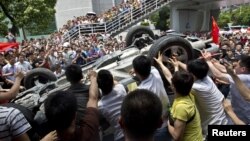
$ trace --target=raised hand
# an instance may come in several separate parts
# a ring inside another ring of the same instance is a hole
[[[163,63],[163,56],[159,51],[158,56],[159,57],[153,59],[159,64]]]
[[[228,74],[232,76],[233,75],[235,75],[235,72],[233,68],[233,65],[227,62],[224,62],[224,66],[225,66]]]
[[[24,73],[21,71],[20,71],[16,73],[15,76],[16,78],[22,80],[24,77]]]
[[[202,50],[204,51],[201,51],[202,58],[206,60],[206,61],[210,61],[212,58],[212,54],[211,53],[206,51],[207,50]]]

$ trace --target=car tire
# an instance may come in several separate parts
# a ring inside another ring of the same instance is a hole
[[[128,32],[125,39],[126,47],[131,46],[135,39],[142,36],[142,34],[147,34],[153,39],[155,39],[155,36],[153,32],[150,28],[143,26],[138,26],[131,28]]]
[[[185,39],[181,37],[177,36],[164,36],[156,41],[151,47],[149,51],[148,56],[152,61],[152,65],[156,67],[158,69],[163,81],[164,85],[165,88],[168,94],[172,94],[173,93],[170,87],[169,83],[166,79],[162,71],[155,60],[154,61],[155,56],[157,59],[159,51],[162,55],[163,52],[167,50],[173,46],[178,46],[179,49],[180,47],[182,51],[185,52],[186,56],[187,59],[183,62],[187,63],[188,61],[193,59],[193,52],[191,44]],[[163,63],[168,67],[169,64],[167,64]],[[173,74],[173,70],[170,69],[170,70]]]
[[[57,78],[53,72],[45,68],[37,68],[35,69],[34,69],[28,72],[25,77],[24,80],[24,85],[26,89],[27,89],[31,88],[35,86],[35,81],[34,83],[35,77],[40,77],[37,79],[42,79],[44,84],[49,82],[52,81],[56,81],[57,79]]]

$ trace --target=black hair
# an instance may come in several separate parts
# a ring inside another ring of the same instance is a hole
[[[45,102],[44,107],[45,105],[45,114],[47,118],[49,126],[54,130],[64,131],[66,129],[70,126],[76,115],[77,107],[77,101],[74,95],[69,92],[61,91],[57,91],[57,92],[51,95],[49,95]]]
[[[157,96],[157,95],[152,92],[148,90],[141,89],[137,89],[137,90],[131,92],[127,95],[123,101],[121,109],[121,115],[125,130],[130,138],[137,139],[143,139],[147,138],[152,137],[154,133],[159,126],[159,122],[160,124],[162,122],[161,118],[162,112],[162,104],[160,100]]]
[[[111,73],[109,72],[111,71],[105,70],[100,70],[97,75],[97,80],[98,86],[102,91],[103,95],[105,95],[111,92],[113,88],[114,83],[113,81],[113,77]]]
[[[147,57],[143,55],[139,55],[141,56],[138,56],[134,59],[132,65],[133,63],[133,67],[136,72],[143,77],[147,78],[149,76],[151,69],[151,60]]]
[[[187,70],[191,73],[198,79],[202,79],[207,76],[209,70],[209,66],[208,65],[204,59],[197,59],[190,61],[187,66]]]
[[[194,82],[194,78],[193,77],[190,73],[182,71],[182,72],[179,71],[177,72],[173,75],[172,82],[173,86],[174,86],[177,93],[183,96],[189,95],[190,92]]]
[[[83,77],[82,71],[79,65],[72,64],[68,66],[67,66],[65,70],[65,74],[68,81],[72,83],[76,83],[80,82],[80,81]]]
[[[245,67],[246,67],[249,72],[250,70],[250,56],[246,55],[241,55],[240,64],[240,66]]]

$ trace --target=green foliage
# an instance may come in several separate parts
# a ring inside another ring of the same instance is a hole
[[[223,12],[219,15],[218,26],[221,27],[226,27],[227,25],[227,23],[231,23],[231,16],[230,12]]]
[[[3,13],[0,13],[0,37],[4,37],[7,33],[7,29],[8,27],[7,28],[8,21],[6,21],[4,16]]]
[[[221,12],[219,17],[218,24],[220,27],[224,27],[227,26],[227,23],[233,23],[233,25],[250,25],[250,5],[244,5],[246,6],[241,6],[238,8],[233,10],[222,12]]]
[[[150,16],[150,20],[155,24],[156,29],[163,30],[161,31],[165,30],[164,31],[168,29],[169,29],[169,25],[170,11],[169,7],[162,7],[164,8],[160,9],[160,11],[155,13]]]
[[[1,0],[0,3],[1,13],[4,13],[5,17],[9,18],[12,24],[20,28],[28,29],[31,30],[42,31],[46,29],[54,19],[55,9],[54,9],[56,2],[56,0]]]
[[[149,26],[150,25],[149,22],[147,22],[143,21],[142,23],[141,21],[141,26]]]

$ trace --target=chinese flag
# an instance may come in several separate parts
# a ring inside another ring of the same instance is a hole
[[[213,16],[212,18],[212,34],[211,32],[213,41],[215,44],[219,44],[219,28]]]
[[[18,48],[19,46],[19,44],[17,43],[10,43],[4,42],[0,42],[0,52],[4,52],[11,48]]]

